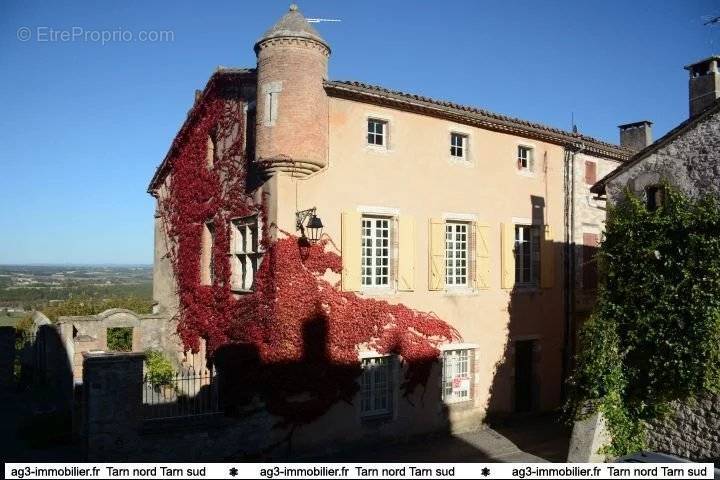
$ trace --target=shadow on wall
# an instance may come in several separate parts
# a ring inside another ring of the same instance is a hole
[[[446,435],[450,432],[446,406],[441,403],[431,403],[433,399],[439,398],[439,391],[435,396],[425,391],[440,383],[437,358],[423,360],[424,365],[414,364],[414,368],[426,368],[431,372],[426,385],[418,387],[422,391],[409,394],[405,399],[402,393],[403,383],[408,381],[406,365],[399,367],[396,376],[391,371],[372,370],[363,383],[363,370],[359,364],[343,364],[333,361],[327,351],[328,326],[326,318],[318,317],[306,320],[303,325],[303,354],[296,362],[264,363],[254,344],[230,344],[220,347],[213,358],[219,375],[220,394],[225,415],[240,418],[261,408],[274,417],[273,429],[286,432],[276,442],[266,446],[261,453],[235,452],[232,458],[251,458],[274,457],[282,450],[287,458],[299,453],[303,455],[333,452],[332,458],[339,458],[361,450],[364,444],[374,444],[384,436],[407,438],[404,434],[393,428],[395,411],[400,407],[409,415],[421,413],[407,410],[417,408],[432,412],[436,418],[428,423],[437,435]],[[378,385],[386,385],[385,396],[363,397],[363,386],[370,389],[372,384],[379,392]],[[295,445],[293,441],[302,428],[304,438],[315,436],[314,445]],[[360,406],[357,402],[370,402],[364,405],[375,411],[376,415],[360,418]],[[343,408],[340,416],[335,409],[338,405],[352,408]],[[397,389],[393,388],[398,381]]]

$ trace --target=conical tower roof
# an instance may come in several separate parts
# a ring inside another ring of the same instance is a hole
[[[291,4],[288,11],[278,22],[265,32],[261,38],[255,43],[255,50],[257,53],[259,44],[269,39],[276,38],[302,38],[314,40],[322,44],[330,50],[329,46],[313,26],[311,26],[299,10],[296,4]]]

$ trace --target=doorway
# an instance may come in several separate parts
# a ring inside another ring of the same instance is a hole
[[[533,353],[535,349],[535,344],[536,340],[524,340],[515,342],[515,412],[528,412],[533,410],[534,404],[533,400],[534,394],[534,378],[535,374],[534,369]]]

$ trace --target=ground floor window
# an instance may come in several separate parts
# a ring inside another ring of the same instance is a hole
[[[392,373],[393,357],[387,356],[381,357],[365,358],[362,360],[361,393],[361,417],[385,416],[391,415],[393,410],[393,390]]]
[[[472,350],[466,349],[457,349],[455,350],[445,350],[443,353],[442,392],[443,400],[447,403],[453,403],[471,400],[471,356]]]

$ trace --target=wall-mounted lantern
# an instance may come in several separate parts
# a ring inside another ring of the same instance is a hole
[[[296,212],[296,229],[301,232],[300,240],[314,244],[319,240],[322,234],[323,226],[321,219],[316,214],[316,207]],[[307,219],[307,225],[304,224]]]

